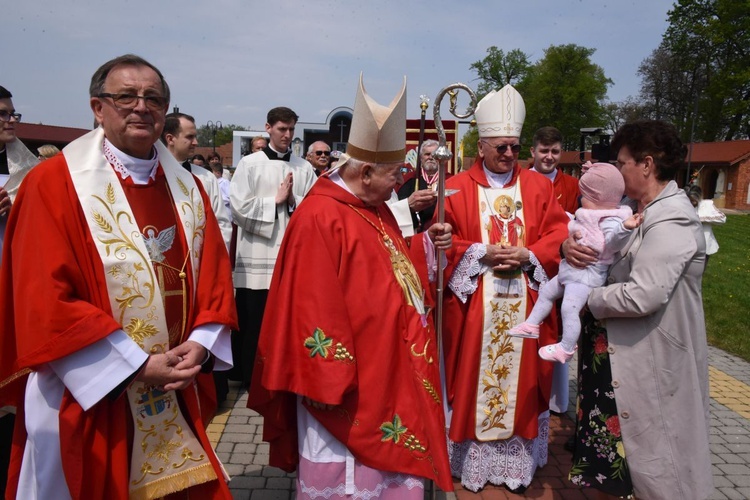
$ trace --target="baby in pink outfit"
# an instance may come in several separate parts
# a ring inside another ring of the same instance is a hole
[[[578,242],[599,251],[599,261],[583,269],[571,266],[564,258],[560,263],[558,275],[541,287],[538,300],[526,321],[509,330],[509,336],[525,338],[539,338],[539,326],[551,311],[557,299],[563,297],[561,310],[563,330],[562,342],[544,346],[539,349],[540,357],[549,361],[568,362],[574,354],[581,328],[580,313],[587,301],[591,289],[605,284],[609,265],[613,262],[615,254],[624,246],[632,233],[642,222],[641,214],[633,214],[629,207],[620,205],[624,190],[624,181],[619,169],[608,163],[586,164],[579,182],[582,208],[576,210],[576,218],[569,223],[569,234],[576,236]]]

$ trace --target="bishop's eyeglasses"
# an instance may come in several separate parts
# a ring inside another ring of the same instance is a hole
[[[123,110],[131,110],[136,107],[139,99],[142,99],[148,109],[153,111],[162,110],[166,107],[167,101],[165,97],[154,95],[148,95],[142,96],[130,94],[120,93],[115,94],[111,93],[100,93],[95,97],[104,98],[111,98],[116,108]]]
[[[496,149],[497,153],[501,155],[505,154],[509,147],[513,154],[520,152],[521,148],[521,144],[503,144],[495,146],[490,145],[487,141],[481,141],[485,144],[492,148]]]

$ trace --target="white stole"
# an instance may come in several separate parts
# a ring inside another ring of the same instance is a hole
[[[513,436],[520,370],[520,362],[524,344],[523,339],[508,336],[507,331],[525,319],[527,303],[526,282],[522,272],[496,275],[490,267],[483,275],[483,297],[484,311],[482,348],[476,398],[475,430],[477,441],[489,441],[507,439]],[[514,203],[512,216],[523,223],[523,203],[521,197],[520,178],[515,185],[508,188],[486,188],[478,185],[479,219],[482,223],[482,241],[485,245],[497,242],[490,242],[491,217],[498,217],[498,211],[492,209],[500,196],[509,197]],[[518,246],[525,246],[523,235],[519,229]]]

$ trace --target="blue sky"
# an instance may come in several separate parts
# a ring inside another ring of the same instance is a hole
[[[14,103],[26,122],[90,128],[92,121],[87,91],[92,72],[107,59],[126,53],[139,54],[161,69],[172,89],[172,105],[194,116],[199,126],[209,120],[261,129],[268,109],[281,105],[292,107],[305,122],[322,122],[336,106],[352,106],[359,74],[362,70],[367,90],[377,100],[387,105],[400,87],[403,75],[407,75],[408,117],[419,117],[419,95],[434,97],[441,88],[455,81],[477,86],[470,64],[485,57],[487,48],[494,45],[506,51],[520,48],[536,62],[550,45],[572,43],[596,49],[593,59],[615,83],[609,89],[609,99],[616,102],[638,93],[640,83],[636,68],[660,44],[672,0],[616,0],[436,1],[281,0],[260,2],[252,0],[44,0],[3,0],[3,57],[0,83],[14,93]]]

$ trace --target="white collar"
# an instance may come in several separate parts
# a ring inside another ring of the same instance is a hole
[[[292,148],[288,148],[286,151],[282,152],[277,151],[271,144],[269,140],[268,147],[268,148],[275,152],[279,156],[283,156],[287,154],[290,150]]]
[[[153,154],[151,159],[142,159],[131,156],[123,152],[117,148],[105,137],[103,147],[103,151],[106,158],[114,167],[123,180],[132,175],[134,184],[143,185],[148,184],[149,178],[155,179],[157,168],[159,164],[157,149],[152,149]]]
[[[514,170],[512,168],[509,172],[503,173],[495,173],[488,170],[483,161],[483,169],[489,183],[491,187],[496,188],[502,188],[511,180]]]
[[[550,181],[554,182],[555,179],[557,175],[557,168],[553,169],[550,173],[544,173],[540,172],[533,167],[530,170],[541,174],[548,178]]]
[[[355,196],[353,192],[345,182],[339,173],[339,170],[336,170],[328,176],[331,181],[351,194]]]

